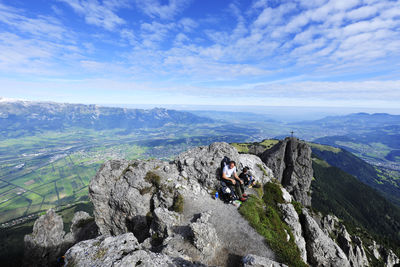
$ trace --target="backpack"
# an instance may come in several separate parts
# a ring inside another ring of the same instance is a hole
[[[230,161],[231,161],[229,157],[225,156],[224,157],[221,162],[221,178],[222,176],[224,167],[228,165],[229,165]]]
[[[228,186],[225,182],[221,182],[221,186],[219,192],[220,198],[226,203],[230,203],[230,202],[235,200],[238,199],[235,193],[234,188]]]

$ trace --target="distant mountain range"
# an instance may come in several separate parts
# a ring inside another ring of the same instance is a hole
[[[301,122],[300,124],[305,125],[317,125],[330,128],[335,128],[340,127],[347,128],[351,127],[353,130],[356,128],[360,129],[365,128],[372,128],[390,126],[396,125],[400,125],[400,115],[393,115],[385,113],[375,113],[371,114],[367,113],[354,113],[349,115],[341,116],[329,116],[320,120],[310,121]],[[298,124],[297,122],[292,124]]]
[[[94,105],[70,104],[47,102],[36,102],[1,99],[0,104],[0,135],[7,136],[19,136],[49,130],[62,130],[73,127],[101,130],[120,128],[126,130],[142,128],[157,128],[169,124],[188,124],[209,123],[214,120],[198,116],[188,112],[179,111],[156,108],[150,110],[117,108],[111,107],[105,107]]]

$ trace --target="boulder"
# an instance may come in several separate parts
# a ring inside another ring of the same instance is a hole
[[[220,242],[215,228],[209,221],[211,214],[210,212],[203,212],[198,219],[194,222],[189,225],[193,233],[193,243],[196,248],[199,249],[204,258],[212,259],[217,252],[220,246]]]
[[[258,256],[250,254],[245,256],[242,259],[243,267],[287,267],[287,265],[279,263],[267,258]]]
[[[281,212],[284,221],[290,228],[293,234],[295,240],[294,240],[300,251],[301,256],[304,262],[307,262],[307,255],[306,244],[305,240],[303,236],[303,232],[299,217],[293,205],[289,203],[290,204],[278,204],[278,206]]]
[[[90,240],[79,242],[68,250],[65,255],[66,266],[113,266],[117,262],[130,253],[140,249],[140,246],[135,236],[131,233],[121,235],[112,237],[101,236]]]
[[[157,235],[158,238],[164,239],[172,235],[173,231],[173,228],[179,225],[180,219],[180,215],[175,212],[167,210],[169,209],[158,207],[160,208],[156,208],[153,212],[153,219],[152,221],[150,234],[153,236],[153,235]]]
[[[325,233],[321,229],[318,224],[309,214],[307,209],[303,208],[302,211],[301,219],[303,227],[306,244],[308,260],[308,263],[313,266],[335,266],[340,267],[347,266],[351,266],[350,263],[345,254],[339,246]]]
[[[41,216],[35,221],[32,234],[26,235],[24,238],[25,249],[24,262],[24,266],[51,266],[55,265],[58,257],[64,252],[64,237],[65,233],[63,229],[63,221],[61,216],[57,215],[53,209],[49,209],[46,214]]]
[[[313,175],[311,152],[311,148],[307,143],[296,138],[288,138],[280,141],[270,149],[267,150],[260,155],[260,157],[265,164],[273,171],[274,176],[288,191],[293,196],[295,200],[301,203],[305,206],[311,206],[311,198],[310,187]]]

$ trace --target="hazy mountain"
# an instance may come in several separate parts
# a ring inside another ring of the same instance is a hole
[[[400,115],[393,115],[385,113],[375,113],[371,114],[367,113],[354,113],[349,115],[341,116],[329,116],[319,120],[311,121],[306,121],[299,123],[305,126],[308,125],[320,126],[330,128],[343,128],[350,129],[354,130],[359,129],[382,127],[396,125],[400,125]]]
[[[142,128],[157,128],[169,124],[192,124],[213,122],[210,118],[205,118],[186,112],[156,108],[149,110],[105,107],[94,105],[72,104],[46,102],[12,101],[7,101],[3,99],[0,103],[0,133],[4,136],[16,136],[49,130],[64,130],[71,127],[87,128],[99,130],[121,128],[126,130]]]

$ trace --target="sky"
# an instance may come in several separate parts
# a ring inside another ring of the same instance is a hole
[[[390,108],[400,108],[400,1],[384,0],[242,0],[27,0],[0,0],[0,96],[19,99],[78,103],[127,104],[253,106],[300,106]]]

